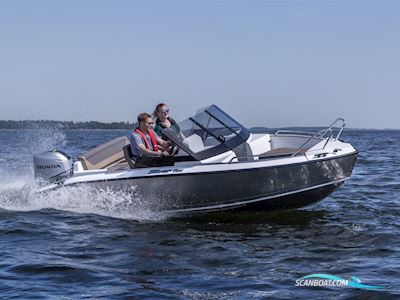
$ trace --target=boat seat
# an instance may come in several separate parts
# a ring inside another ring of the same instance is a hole
[[[86,170],[103,169],[111,165],[125,160],[123,146],[129,145],[129,141],[126,136],[122,136],[114,139],[106,143],[89,150],[89,151],[78,157],[78,159],[82,164],[83,168]]]
[[[130,144],[123,146],[123,148],[124,156],[126,161],[131,169],[135,168],[135,162],[132,158],[132,153],[131,149]]]
[[[299,149],[291,148],[275,148],[260,155],[261,157],[280,156],[288,156],[293,154]],[[298,151],[297,155],[305,155],[305,154],[307,150],[303,148]]]

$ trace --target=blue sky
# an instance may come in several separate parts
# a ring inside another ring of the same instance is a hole
[[[394,1],[147,1],[14,1],[0,0],[0,119],[49,119],[64,120],[133,121],[140,112],[151,111],[159,101],[167,101],[174,117],[179,121],[199,108],[214,102],[247,126],[315,126],[328,124],[337,117],[345,117],[349,127],[366,128],[400,128],[400,17],[400,2]]]

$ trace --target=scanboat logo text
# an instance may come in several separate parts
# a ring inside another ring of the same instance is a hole
[[[305,276],[301,278],[296,280],[295,286],[300,287],[350,287],[355,288],[372,290],[373,289],[381,289],[385,287],[381,286],[376,286],[363,284],[360,279],[354,276],[350,276],[350,280],[339,277],[326,274],[310,274],[312,275]]]

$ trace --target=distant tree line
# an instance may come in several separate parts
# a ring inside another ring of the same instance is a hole
[[[74,129],[131,129],[136,127],[136,123],[124,122],[115,122],[107,123],[95,121],[81,122],[65,121],[43,120],[23,120],[19,121],[11,120],[0,120],[0,129],[28,129],[51,128]]]
[[[133,129],[137,127],[137,122],[113,122],[109,123],[94,121],[81,122],[67,121],[43,120],[0,120],[0,129],[37,129],[48,128],[71,129]],[[277,128],[257,127],[249,128],[251,132],[256,133],[275,133],[278,129],[293,130],[299,130],[310,131],[314,132],[322,129],[325,127],[291,127]],[[350,130],[355,131],[365,130],[367,129],[346,128],[346,132]],[[367,130],[375,131],[380,129],[369,129]],[[386,130],[397,130],[395,129],[383,129]]]

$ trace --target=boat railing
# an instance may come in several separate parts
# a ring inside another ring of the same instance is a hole
[[[335,139],[339,138],[345,126],[345,120],[342,118],[338,118],[328,127],[323,129],[318,131],[319,132],[302,131],[290,130],[279,130],[274,133],[274,135],[284,135],[282,134],[289,135],[290,135],[312,136],[314,138],[324,138],[327,133],[330,132],[332,133],[334,127],[336,129],[335,124],[339,122],[343,122],[342,123]]]
[[[296,156],[302,149],[314,139],[324,139],[329,133],[329,136],[326,141],[322,149],[326,149],[325,148],[329,141],[333,138],[334,134],[334,128],[339,128],[337,136],[333,139],[338,140],[345,126],[345,120],[342,118],[338,118],[327,128],[326,128],[314,133],[311,137],[309,132],[296,131],[298,135],[301,132],[303,136],[304,135],[310,136],[307,140],[307,141],[302,144],[291,156],[292,157]],[[280,133],[279,129],[275,134],[276,135],[284,133],[285,134],[289,134],[286,132],[291,132],[289,131],[281,131]],[[342,125],[339,127],[340,126],[335,127],[335,126],[338,122],[342,122]],[[290,133],[293,134],[293,132]]]
[[[287,130],[279,130],[275,132],[274,135],[284,134],[291,135],[300,135],[304,136],[304,135],[308,136],[313,135],[316,133],[314,132],[301,131]]]
[[[279,130],[275,132],[274,136],[281,135],[296,135],[310,137],[304,143],[293,152],[285,154],[279,154],[279,156],[287,155],[293,157],[299,154],[299,152],[304,151],[304,147],[314,139],[319,139],[324,140],[329,133],[328,139],[327,137],[326,141],[321,149],[324,149],[330,140],[332,139],[338,140],[345,127],[345,120],[342,118],[338,118],[328,127],[323,129],[316,132],[301,131],[289,130]],[[229,163],[233,163],[235,159],[247,159],[253,157],[261,157],[258,155],[249,155],[244,157],[238,157],[236,156],[231,159]],[[338,132],[334,138],[334,128],[338,128]],[[341,126],[335,126],[338,122],[342,122]]]

